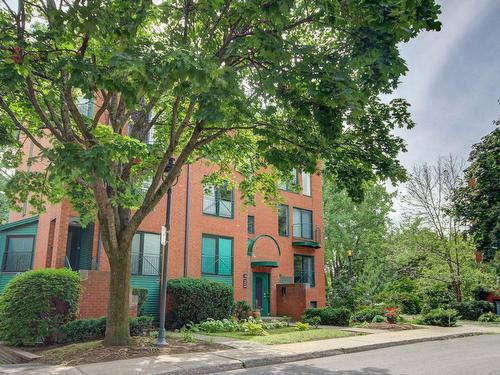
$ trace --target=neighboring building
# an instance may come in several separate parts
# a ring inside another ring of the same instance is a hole
[[[201,179],[213,169],[200,161],[184,168],[172,192],[172,215],[168,269],[168,278],[175,278],[183,276],[208,278],[233,285],[235,301],[245,300],[255,308],[261,308],[261,315],[285,315],[299,318],[305,308],[325,305],[324,253],[321,247],[322,215],[322,185],[321,176],[295,172],[296,183],[301,187],[300,192],[287,191],[287,186],[281,186],[285,203],[276,210],[257,200],[256,206],[244,206],[238,191],[219,188],[204,190]],[[11,212],[8,224],[0,226],[0,257],[1,261],[0,291],[16,273],[32,269],[70,267],[75,270],[95,270],[91,272],[81,272],[87,288],[84,299],[91,301],[82,310],[83,316],[98,316],[106,313],[107,281],[109,266],[100,238],[99,222],[84,227],[79,224],[78,216],[67,200],[59,204],[48,207],[46,212],[38,216],[29,216],[30,209],[26,204],[20,213]],[[150,289],[145,308],[146,314],[158,315],[160,286],[160,231],[165,219],[165,198],[141,224],[132,244],[132,286]],[[30,141],[26,141],[24,147],[27,155],[33,155],[34,149]],[[44,168],[41,164],[31,168]]]

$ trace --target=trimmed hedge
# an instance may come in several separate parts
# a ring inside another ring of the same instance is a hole
[[[354,322],[360,323],[367,322],[372,322],[376,315],[377,316],[384,316],[385,314],[383,308],[371,307],[369,308],[365,308],[358,311],[352,314],[351,319]]]
[[[495,312],[495,308],[493,304],[487,301],[468,301],[464,302],[456,302],[451,304],[450,307],[457,310],[462,319],[471,320],[477,321],[481,315],[490,312]]]
[[[147,298],[149,291],[148,289],[144,288],[133,288],[132,290],[132,294],[138,296],[137,312],[137,316],[143,316],[144,314],[144,304]]]
[[[448,327],[455,326],[458,320],[459,316],[458,312],[456,310],[452,309],[437,308],[429,311],[429,312],[421,316],[421,318],[417,321],[421,324],[439,326]]]
[[[24,272],[17,275],[8,283],[0,297],[0,338],[12,345],[32,345],[38,342],[51,343],[56,340],[57,329],[64,324],[72,320],[77,316],[79,299],[81,294],[80,277],[78,273],[67,269],[41,269]]]
[[[305,310],[303,317],[303,321],[309,322],[314,320],[314,318],[319,317],[321,320],[321,324],[328,325],[345,326],[349,325],[349,320],[351,313],[349,309],[342,307],[337,308],[331,307],[327,307],[323,308],[310,308]]]
[[[233,302],[233,289],[228,285],[223,283],[201,278],[200,279],[186,278],[173,279],[168,281],[168,303],[169,307],[167,317],[167,323],[170,328],[179,328],[189,323],[195,324],[208,319],[220,320],[229,318],[232,314]]]
[[[92,339],[96,339],[104,337],[106,328],[106,317],[99,318],[85,319],[71,321],[59,328],[58,335],[58,343],[66,343],[82,341]],[[130,334],[132,336],[140,336],[144,330],[153,328],[153,323],[154,317],[150,316],[140,316],[142,317],[129,318]]]

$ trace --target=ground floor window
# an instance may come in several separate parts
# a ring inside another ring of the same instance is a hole
[[[158,276],[160,273],[160,254],[161,250],[160,235],[154,233],[138,232],[133,236],[132,247],[132,274],[137,275]]]
[[[207,275],[232,276],[232,260],[233,242],[232,238],[223,237],[211,235],[203,235],[202,240],[202,274]]]
[[[31,269],[35,240],[35,236],[22,235],[16,235],[14,236],[7,236],[6,249],[4,256],[2,270],[6,272],[22,272]]]
[[[294,257],[294,283],[308,283],[311,287],[315,286],[314,261],[314,256],[296,255]]]

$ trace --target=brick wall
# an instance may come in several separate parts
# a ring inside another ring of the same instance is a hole
[[[106,316],[109,296],[109,272],[80,270],[81,284],[83,288],[83,292],[80,301],[80,307],[79,318],[82,319]],[[130,294],[129,299],[130,301],[129,316],[133,317],[137,315],[137,297]]]
[[[277,316],[288,316],[297,321],[300,320],[305,309],[310,307],[311,297],[310,289],[307,284],[279,284],[276,286]]]

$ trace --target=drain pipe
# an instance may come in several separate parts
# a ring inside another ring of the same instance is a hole
[[[188,276],[188,264],[189,242],[189,237],[190,221],[189,217],[190,207],[190,186],[191,166],[189,163],[187,166],[186,196],[185,215],[185,221],[184,256],[184,269],[183,276],[186,277]]]

